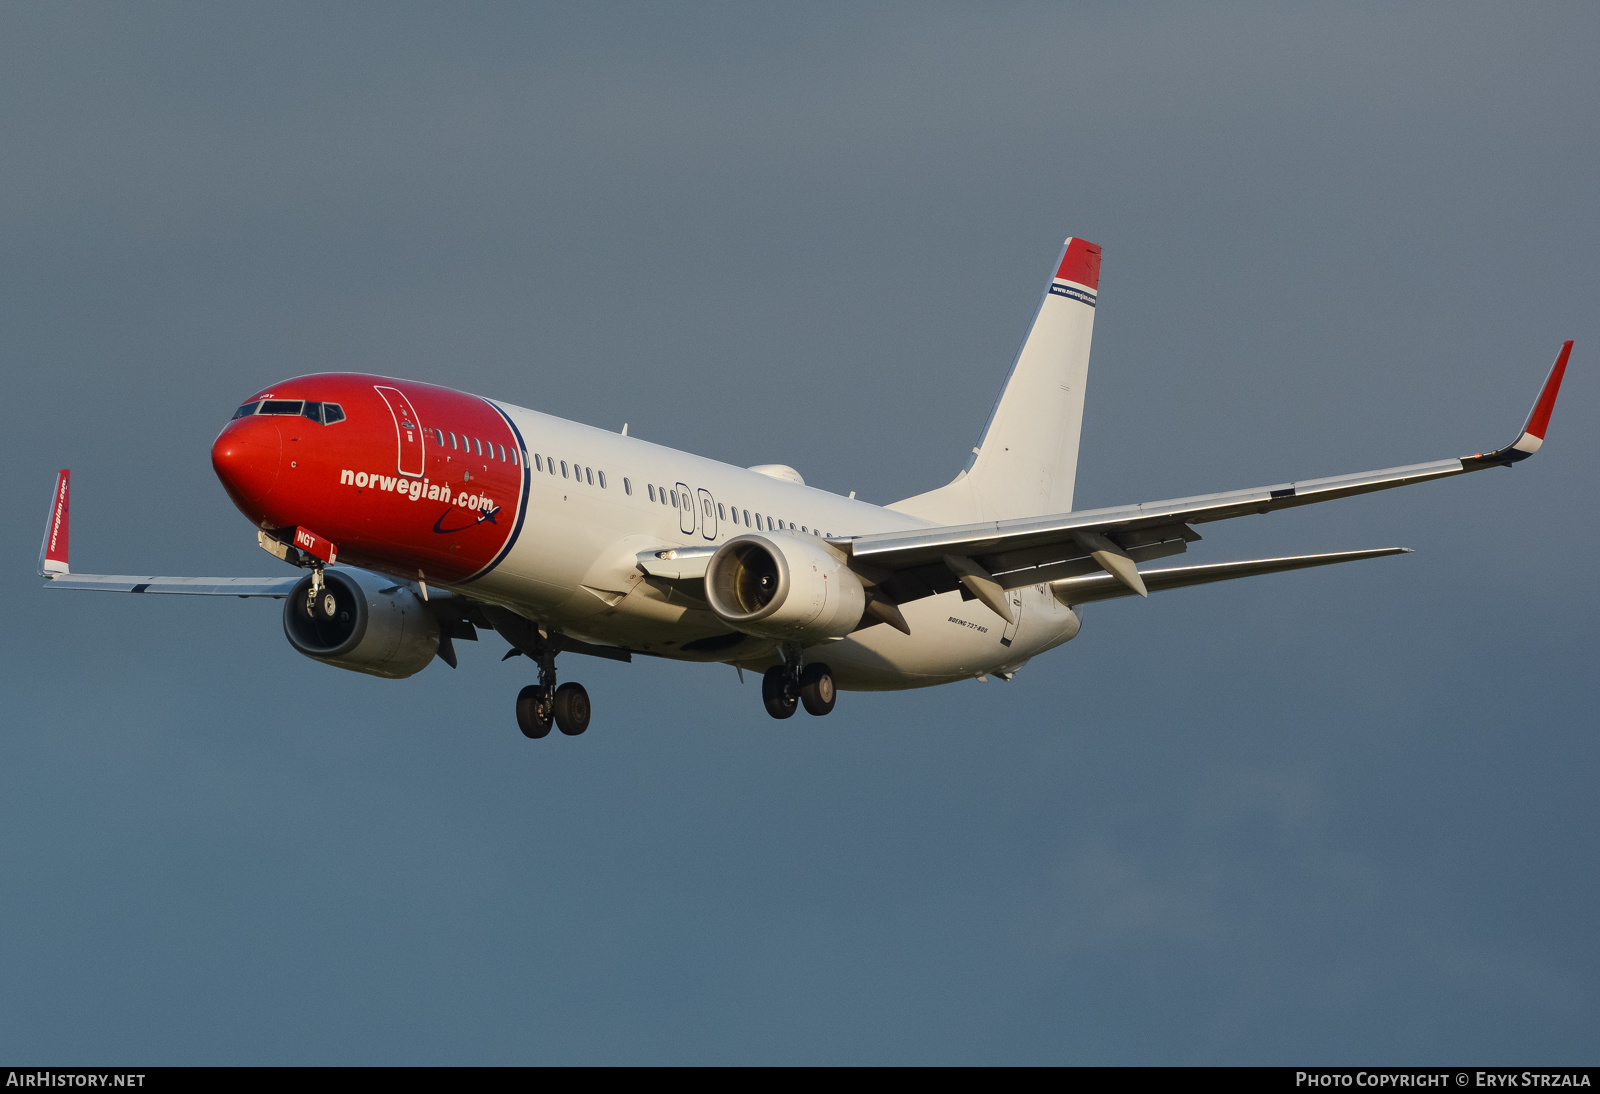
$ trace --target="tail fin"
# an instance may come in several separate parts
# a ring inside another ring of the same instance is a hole
[[[58,474],[39,558],[39,571],[42,577],[69,573],[68,555],[69,539],[69,497],[70,471],[63,469]]]
[[[1071,510],[1101,258],[1101,247],[1080,239],[1069,238],[980,442],[966,470],[944,487],[894,503],[890,508],[946,525],[1063,513]]]

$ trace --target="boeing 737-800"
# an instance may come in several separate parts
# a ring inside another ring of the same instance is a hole
[[[437,659],[456,666],[456,642],[490,629],[537,665],[538,679],[516,698],[516,719],[527,737],[583,733],[590,721],[590,698],[577,682],[556,683],[556,658],[564,652],[628,661],[636,655],[728,664],[762,674],[762,701],[773,718],[830,712],[838,690],[897,690],[1012,673],[1080,633],[1078,606],[1086,602],[1399,553],[1388,548],[1154,568],[1141,565],[1186,551],[1201,524],[1514,464],[1540,448],[1573,343],[1564,343],[1518,438],[1493,452],[1362,473],[1082,512],[1071,508],[1102,252],[1092,243],[1070,238],[1060,253],[1018,356],[968,466],[945,486],[883,507],[817,489],[786,465],[738,467],[444,387],[372,375],[318,374],[277,382],[245,399],[211,447],[214,470],[268,552],[303,571],[269,579],[83,575],[68,569],[69,471],[58,475],[39,568],[54,588],[284,599],[283,629],[294,650],[329,665],[390,678],[409,677]]]

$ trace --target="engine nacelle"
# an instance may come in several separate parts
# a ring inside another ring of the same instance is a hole
[[[358,569],[326,569],[324,589],[308,612],[307,597],[313,579],[309,574],[294,586],[285,603],[284,628],[288,641],[299,652],[315,660],[341,668],[389,678],[407,678],[428,665],[438,650],[440,635],[439,623],[409,586],[385,576]]]
[[[861,581],[831,548],[801,537],[773,539],[758,535],[743,535],[726,542],[707,563],[704,584],[708,602],[719,617],[738,630],[761,637],[785,641],[815,641],[847,635],[859,625],[867,602]]]

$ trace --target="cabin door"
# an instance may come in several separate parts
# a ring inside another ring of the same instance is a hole
[[[692,535],[695,531],[696,524],[695,513],[695,500],[692,490],[685,484],[681,482],[676,484],[681,532],[686,535]]]
[[[418,417],[406,395],[397,388],[384,386],[375,386],[376,391],[383,397],[394,419],[397,432],[398,448],[397,470],[401,476],[423,477],[425,469],[425,456],[423,436]]]

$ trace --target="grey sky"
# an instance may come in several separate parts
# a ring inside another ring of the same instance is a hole
[[[1591,1062],[1600,1036],[1600,949],[1595,942],[1596,542],[1600,18],[1590,6],[1347,8],[972,6],[255,7],[12,4],[0,10],[0,356],[9,388],[0,447],[11,473],[0,783],[0,1047],[46,1062]],[[729,668],[573,663],[597,704],[587,736],[529,743],[516,732],[511,703],[528,670],[493,638],[405,682],[378,681],[307,662],[283,641],[276,604],[48,593],[31,574],[52,472],[74,469],[74,567],[98,572],[274,573],[210,472],[208,446],[237,400],[276,378],[335,367],[454,385],[739,463],[792,462],[813,484],[883,502],[945,482],[976,439],[1063,236],[1094,239],[1105,253],[1078,492],[1079,506],[1146,500],[1470,453],[1510,440],[1561,340],[1579,342],[1546,449],[1520,468],[1207,529],[1192,561],[1395,544],[1417,555],[1090,606],[1080,638],[1003,683],[843,698],[828,720],[772,723]]]

